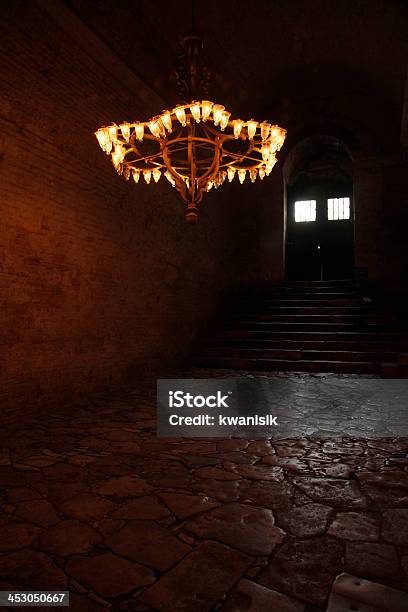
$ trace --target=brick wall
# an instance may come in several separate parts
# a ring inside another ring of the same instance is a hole
[[[231,277],[234,245],[228,220],[230,206],[224,193],[209,198],[196,228],[185,225],[183,205],[175,191],[167,184],[134,186],[120,179],[100,149],[92,132],[105,122],[149,116],[162,108],[162,101],[123,72],[117,77],[118,64],[101,50],[81,42],[64,27],[64,13],[56,21],[38,3],[13,1],[2,3],[0,30],[2,51],[0,63],[0,180],[1,198],[0,251],[0,352],[2,418],[13,417],[17,410],[59,402],[135,378],[150,369],[176,365],[186,355],[194,335],[213,310],[219,293]]]

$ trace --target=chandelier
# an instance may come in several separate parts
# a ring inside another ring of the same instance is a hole
[[[280,150],[285,140],[286,130],[267,121],[245,120],[234,118],[224,106],[207,99],[210,74],[207,59],[203,53],[203,43],[200,37],[192,35],[182,39],[182,53],[178,56],[176,66],[176,77],[181,97],[187,101],[146,121],[125,122],[102,127],[95,133],[102,150],[110,157],[118,174],[137,183],[142,180],[149,184],[157,183],[163,176],[179,193],[186,205],[186,219],[189,224],[196,224],[198,217],[198,206],[202,201],[204,193],[220,187],[228,178],[229,183],[236,177],[242,185],[247,180],[254,182],[269,175],[277,161],[276,153]]]

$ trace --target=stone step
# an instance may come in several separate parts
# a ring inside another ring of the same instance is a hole
[[[383,310],[379,310],[371,300],[363,297],[351,280],[345,279],[338,281],[305,281],[277,283],[269,282],[248,284],[228,298],[210,330],[195,349],[194,363],[205,367],[236,369],[277,370],[371,374],[381,374],[384,370],[383,363],[397,363],[401,352],[408,352],[408,332],[402,332],[393,316]]]
[[[214,358],[196,357],[194,361],[194,365],[201,367],[220,369],[227,369],[269,371],[283,371],[318,372],[360,374],[379,374],[381,370],[380,366],[373,362],[322,361],[316,360],[296,360],[233,358]]]
[[[312,291],[308,290],[302,291],[293,288],[285,290],[279,289],[269,291],[268,293],[263,293],[257,296],[251,296],[251,294],[242,294],[235,296],[235,300],[242,298],[247,300],[250,296],[253,299],[298,299],[304,300],[319,299],[331,300],[340,299],[354,299],[358,298],[361,299],[360,295],[354,291],[342,291],[342,292],[330,290],[326,291],[319,291],[321,290]]]
[[[236,349],[280,350],[278,349],[300,351],[301,350],[324,351],[341,351],[386,352],[388,351],[396,354],[403,353],[408,351],[408,338],[405,343],[401,341],[394,341],[362,340],[358,341],[346,340],[327,340],[323,341],[309,340],[292,340],[288,339],[280,340],[261,339],[251,338],[242,338],[222,337],[211,337],[205,342],[204,347],[209,348],[226,347]]]
[[[295,315],[299,314],[304,315],[308,314],[315,315],[370,315],[383,314],[376,311],[373,306],[345,305],[341,306],[328,304],[323,306],[299,306],[269,305],[257,304],[257,311],[253,304],[242,304],[236,303],[224,308],[222,312],[226,316],[232,313],[244,313],[249,315],[272,314],[284,314]]]
[[[277,360],[336,361],[371,362],[378,363],[396,361],[397,357],[397,353],[393,352],[371,351],[323,350],[293,349],[266,349],[231,347],[208,347],[204,349],[198,354],[197,359],[204,359],[221,358],[268,359]]]
[[[232,329],[260,331],[282,331],[321,332],[330,331],[337,332],[356,331],[377,333],[380,332],[391,332],[397,330],[396,326],[382,324],[366,323],[363,325],[358,321],[352,323],[306,322],[291,322],[257,321],[243,321],[239,319],[235,321],[223,322],[214,325],[214,330],[216,330],[221,326],[227,329]]]
[[[284,298],[280,299],[262,298],[256,301],[247,298],[243,299],[238,299],[232,302],[233,305],[239,306],[245,303],[247,307],[255,305],[260,308],[267,306],[287,308],[291,306],[296,307],[309,307],[356,306],[368,306],[359,295],[354,298],[352,299],[349,298],[345,299],[310,299],[306,300],[297,298]]]
[[[394,318],[383,314],[364,314],[360,313],[348,314],[326,314],[304,313],[300,314],[282,313],[257,313],[237,312],[235,313],[230,313],[223,318],[219,318],[219,322],[225,324],[235,323],[237,321],[246,323],[253,322],[262,322],[305,323],[347,323],[355,325],[359,324],[363,325],[372,324],[395,324]]]
[[[312,280],[306,281],[308,280],[288,281],[284,281],[283,285],[296,286],[324,286],[322,287],[329,286],[344,286],[342,285],[351,286],[355,287],[355,283],[353,279],[335,279],[333,280]]]
[[[225,329],[218,330],[217,337],[271,340],[288,340],[297,341],[302,340],[325,341],[329,340],[336,341],[351,340],[360,342],[363,341],[379,341],[384,342],[395,341],[408,342],[408,334],[384,332],[362,331],[302,331],[298,330],[280,331],[268,329],[263,329],[259,330],[253,329]]]

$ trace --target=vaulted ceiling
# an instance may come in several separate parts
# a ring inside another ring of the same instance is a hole
[[[212,61],[214,76],[210,97],[224,104],[235,116],[265,118],[290,126],[298,133],[312,133],[317,124],[336,124],[352,134],[358,128],[361,139],[369,141],[380,139],[378,147],[380,151],[394,150],[398,146],[408,55],[408,27],[407,4],[402,0],[281,0],[236,0],[232,1],[196,0],[196,29],[205,39],[207,53]],[[189,2],[135,0],[65,0],[79,17],[123,59],[138,75],[172,105],[177,101],[177,91],[172,71],[174,58],[179,50],[179,38],[191,31],[191,6]]]

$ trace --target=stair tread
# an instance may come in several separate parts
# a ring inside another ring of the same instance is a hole
[[[350,278],[330,281],[262,282],[246,284],[241,293],[236,292],[224,302],[224,306],[199,346],[195,347],[194,362],[206,363],[206,367],[230,367],[234,369],[282,369],[317,372],[322,371],[369,373],[378,373],[381,363],[395,361],[400,352],[408,352],[408,330],[401,329],[392,313],[365,298]]]

